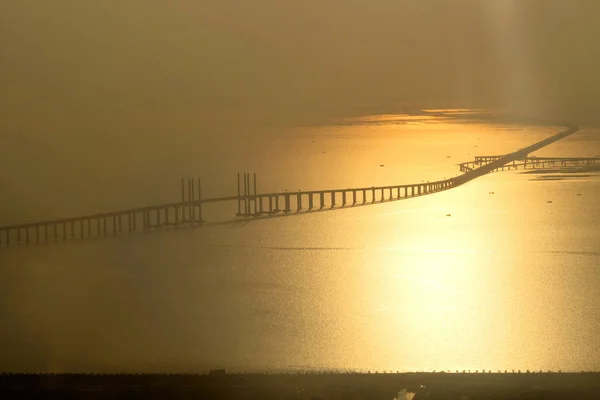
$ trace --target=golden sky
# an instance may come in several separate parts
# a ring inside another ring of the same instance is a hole
[[[146,0],[55,0],[51,1],[7,0],[0,3],[0,135],[17,127],[25,130],[52,127],[62,130],[101,125],[125,130],[142,122],[149,125],[185,120],[190,126],[218,121],[308,121],[332,113],[351,113],[355,106],[386,107],[397,103],[438,106],[507,107],[526,113],[548,113],[583,123],[597,122],[596,113],[600,91],[598,39],[600,35],[600,3],[594,0],[370,0],[252,0],[186,0],[168,1]]]

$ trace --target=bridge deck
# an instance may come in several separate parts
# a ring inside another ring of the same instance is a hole
[[[509,164],[516,165],[517,160],[524,160],[535,165],[544,159],[548,163],[577,163],[582,162],[593,163],[600,162],[600,158],[557,158],[547,159],[528,157],[528,154],[576,132],[579,128],[571,128],[516,152],[501,156],[490,156],[476,157],[476,161],[459,164],[463,174],[453,178],[432,182],[412,184],[318,190],[291,192],[256,193],[256,174],[253,187],[250,183],[250,174],[243,174],[243,192],[238,173],[238,193],[234,196],[214,198],[201,198],[200,181],[197,182],[197,193],[194,180],[188,180],[187,197],[183,180],[182,181],[182,201],[111,212],[101,213],[0,227],[0,248],[16,243],[45,243],[104,236],[125,231],[132,232],[166,226],[176,226],[203,223],[202,205],[211,203],[230,202],[237,201],[237,216],[252,217],[310,210],[337,209],[349,206],[370,204],[405,199],[435,193],[453,188],[492,171],[496,171]]]

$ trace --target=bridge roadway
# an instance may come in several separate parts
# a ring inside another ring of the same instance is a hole
[[[590,157],[586,158],[570,157],[559,158],[557,157],[527,157],[520,160],[515,160],[511,163],[506,164],[494,170],[493,172],[500,171],[518,169],[531,169],[562,168],[600,165],[600,157]],[[466,162],[458,164],[461,172],[467,172],[473,170],[482,165],[490,163],[491,161],[499,159],[502,156],[485,156],[483,157],[475,157],[475,161]]]
[[[578,127],[569,127],[568,129],[532,145],[509,154],[501,156],[494,156],[479,160],[480,167],[471,169],[461,169],[464,174],[440,181],[415,184],[289,192],[269,193],[256,193],[256,173],[251,186],[250,174],[244,174],[242,183],[238,174],[237,195],[217,198],[201,198],[200,179],[195,186],[195,180],[188,180],[187,187],[182,179],[182,200],[177,202],[104,213],[0,227],[0,249],[15,244],[47,243],[104,236],[126,232],[143,231],[168,226],[197,225],[203,223],[202,204],[229,202],[237,202],[237,217],[255,217],[285,213],[343,208],[349,206],[372,204],[403,199],[430,194],[450,189],[519,160],[528,159],[528,154],[577,132]]]

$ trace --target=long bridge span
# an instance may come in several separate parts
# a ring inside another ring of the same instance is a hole
[[[198,225],[204,223],[202,205],[210,203],[232,202],[237,203],[237,216],[247,218],[290,213],[295,212],[337,209],[352,206],[373,204],[404,199],[431,194],[450,189],[493,171],[516,168],[521,165],[541,166],[552,165],[583,165],[600,164],[600,158],[532,158],[529,154],[578,131],[578,127],[573,126],[557,134],[525,148],[506,155],[476,157],[475,161],[459,164],[462,175],[448,179],[433,182],[397,185],[290,192],[258,193],[256,189],[256,174],[238,174],[237,187],[237,194],[229,197],[203,198],[200,180],[189,179],[181,181],[181,201],[131,209],[0,227],[0,249],[16,244],[38,244],[105,236],[126,232],[146,231],[151,229],[172,226]]]

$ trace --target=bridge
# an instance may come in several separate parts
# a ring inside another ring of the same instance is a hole
[[[526,157],[522,159],[513,161],[495,169],[492,172],[521,169],[552,169],[557,168],[561,169],[568,168],[578,168],[588,166],[600,165],[600,157],[590,157],[586,158],[580,157]],[[475,160],[458,164],[461,172],[469,172],[476,169],[480,166],[488,164],[501,158],[503,156],[478,156]]]
[[[405,199],[431,194],[451,189],[493,171],[515,168],[521,165],[570,165],[589,165],[600,162],[599,158],[536,158],[527,156],[532,152],[577,132],[577,127],[570,128],[532,145],[509,154],[500,156],[477,156],[473,162],[459,164],[462,175],[448,179],[423,183],[370,187],[348,188],[292,192],[258,193],[256,175],[247,173],[237,175],[237,194],[233,196],[214,198],[202,198],[201,179],[181,179],[181,200],[177,202],[124,210],[0,227],[0,249],[16,244],[40,244],[113,235],[123,232],[147,231],[151,229],[172,226],[200,225],[204,223],[202,205],[210,203],[237,202],[237,217],[248,218],[337,209],[354,206],[380,203]]]

